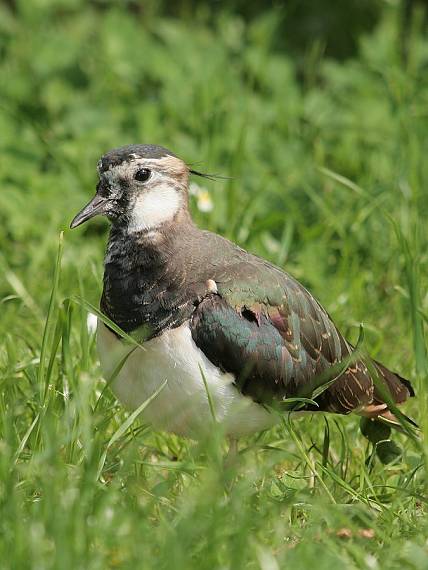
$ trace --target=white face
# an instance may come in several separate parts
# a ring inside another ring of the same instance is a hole
[[[127,225],[128,232],[153,231],[166,222],[172,220],[180,209],[184,206],[185,194],[185,188],[187,181],[187,169],[182,161],[170,156],[157,159],[145,159],[131,156],[130,160],[111,168],[99,176],[107,182],[112,198],[119,198],[125,191],[129,197],[126,211]],[[145,170],[150,172],[147,180],[138,180],[136,174]]]
[[[164,223],[173,219],[182,206],[182,197],[176,189],[160,179],[158,184],[153,188],[144,193],[137,196],[130,214],[128,229],[130,233],[146,230],[154,230]]]

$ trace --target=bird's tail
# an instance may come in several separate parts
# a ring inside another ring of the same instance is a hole
[[[410,381],[404,378],[397,373],[393,372],[377,361],[373,361],[376,371],[388,390],[390,398],[397,405],[404,403],[408,398],[416,396]],[[389,409],[388,405],[384,400],[384,395],[385,387],[375,384],[373,403],[364,407],[360,412],[361,415],[373,420],[377,420],[387,424],[396,429],[400,430],[402,421]],[[419,426],[413,420],[404,414],[400,413],[401,420],[407,420],[413,426],[417,428]]]

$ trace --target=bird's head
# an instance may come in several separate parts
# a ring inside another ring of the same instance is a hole
[[[151,231],[172,220],[181,213],[187,213],[187,195],[189,168],[181,159],[165,148],[155,145],[129,145],[112,150],[105,154],[98,163],[99,180],[94,198],[77,214],[69,226],[73,229],[96,215],[105,215],[114,225],[123,227],[129,232]]]

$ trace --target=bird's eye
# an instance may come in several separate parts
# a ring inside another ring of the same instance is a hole
[[[143,182],[147,181],[150,177],[151,173],[151,170],[144,168],[142,168],[136,172],[134,176],[135,180],[142,182]]]

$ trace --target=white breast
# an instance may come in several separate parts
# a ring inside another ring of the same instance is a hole
[[[119,373],[113,381],[111,386],[120,401],[130,409],[135,409],[145,401],[167,380],[166,386],[143,412],[143,419],[152,424],[155,428],[195,438],[212,428],[212,418],[206,390],[201,372],[202,368],[214,406],[216,420],[222,424],[225,434],[238,437],[271,427],[277,420],[276,416],[240,393],[233,383],[234,378],[232,374],[224,373],[210,362],[193,341],[188,323],[167,331],[160,336],[144,343],[145,350],[138,348],[133,351],[129,344],[124,344],[99,320],[98,327],[98,349],[102,370],[107,380],[126,353],[130,353]]]

